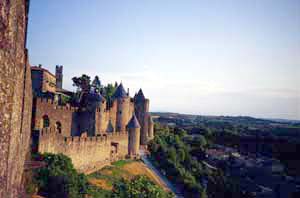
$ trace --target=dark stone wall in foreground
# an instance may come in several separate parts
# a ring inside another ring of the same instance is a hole
[[[27,18],[29,0],[0,0],[0,197],[13,198],[22,197],[22,178],[24,167],[25,156],[29,146],[30,129],[31,121],[31,107],[32,103],[31,86],[30,67],[28,61],[27,51],[25,47],[26,43]]]

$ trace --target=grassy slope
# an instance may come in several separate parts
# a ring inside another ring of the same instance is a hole
[[[122,160],[116,162],[111,165],[113,166],[107,166],[100,170],[89,175],[88,174],[88,179],[91,184],[100,188],[107,191],[111,191],[113,186],[113,183],[118,182],[120,182],[122,179],[129,180],[138,175],[145,175],[148,177],[155,183],[167,190],[167,189],[156,176],[156,175],[152,173],[152,171],[147,168],[141,161],[126,160]]]

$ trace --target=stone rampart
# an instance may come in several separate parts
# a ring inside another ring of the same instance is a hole
[[[46,128],[39,131],[38,150],[41,153],[52,153],[56,154],[61,153],[71,158],[74,166],[78,171],[87,173],[88,172],[102,168],[104,166],[109,164],[113,161],[125,158],[128,152],[128,132],[118,132],[110,134],[106,134],[92,137],[81,137],[77,136],[71,137],[63,137],[62,134],[57,133],[54,128]]]

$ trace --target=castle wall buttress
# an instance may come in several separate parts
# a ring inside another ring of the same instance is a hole
[[[22,192],[22,187],[21,182],[24,169],[25,156],[28,150],[30,134],[31,108],[31,84],[30,67],[28,63],[28,59],[27,52],[25,48],[26,42],[28,7],[29,2],[24,0],[8,0],[4,1],[0,1],[0,148],[0,197],[14,198],[19,196]]]

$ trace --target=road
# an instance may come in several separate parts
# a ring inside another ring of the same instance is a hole
[[[159,179],[164,183],[166,187],[175,194],[175,198],[184,198],[183,196],[175,186],[162,174],[161,174],[159,170],[155,167],[154,166],[148,158],[147,155],[144,150],[141,149],[140,151],[140,155],[142,160],[147,166],[148,168],[152,170],[154,174],[156,174]]]

